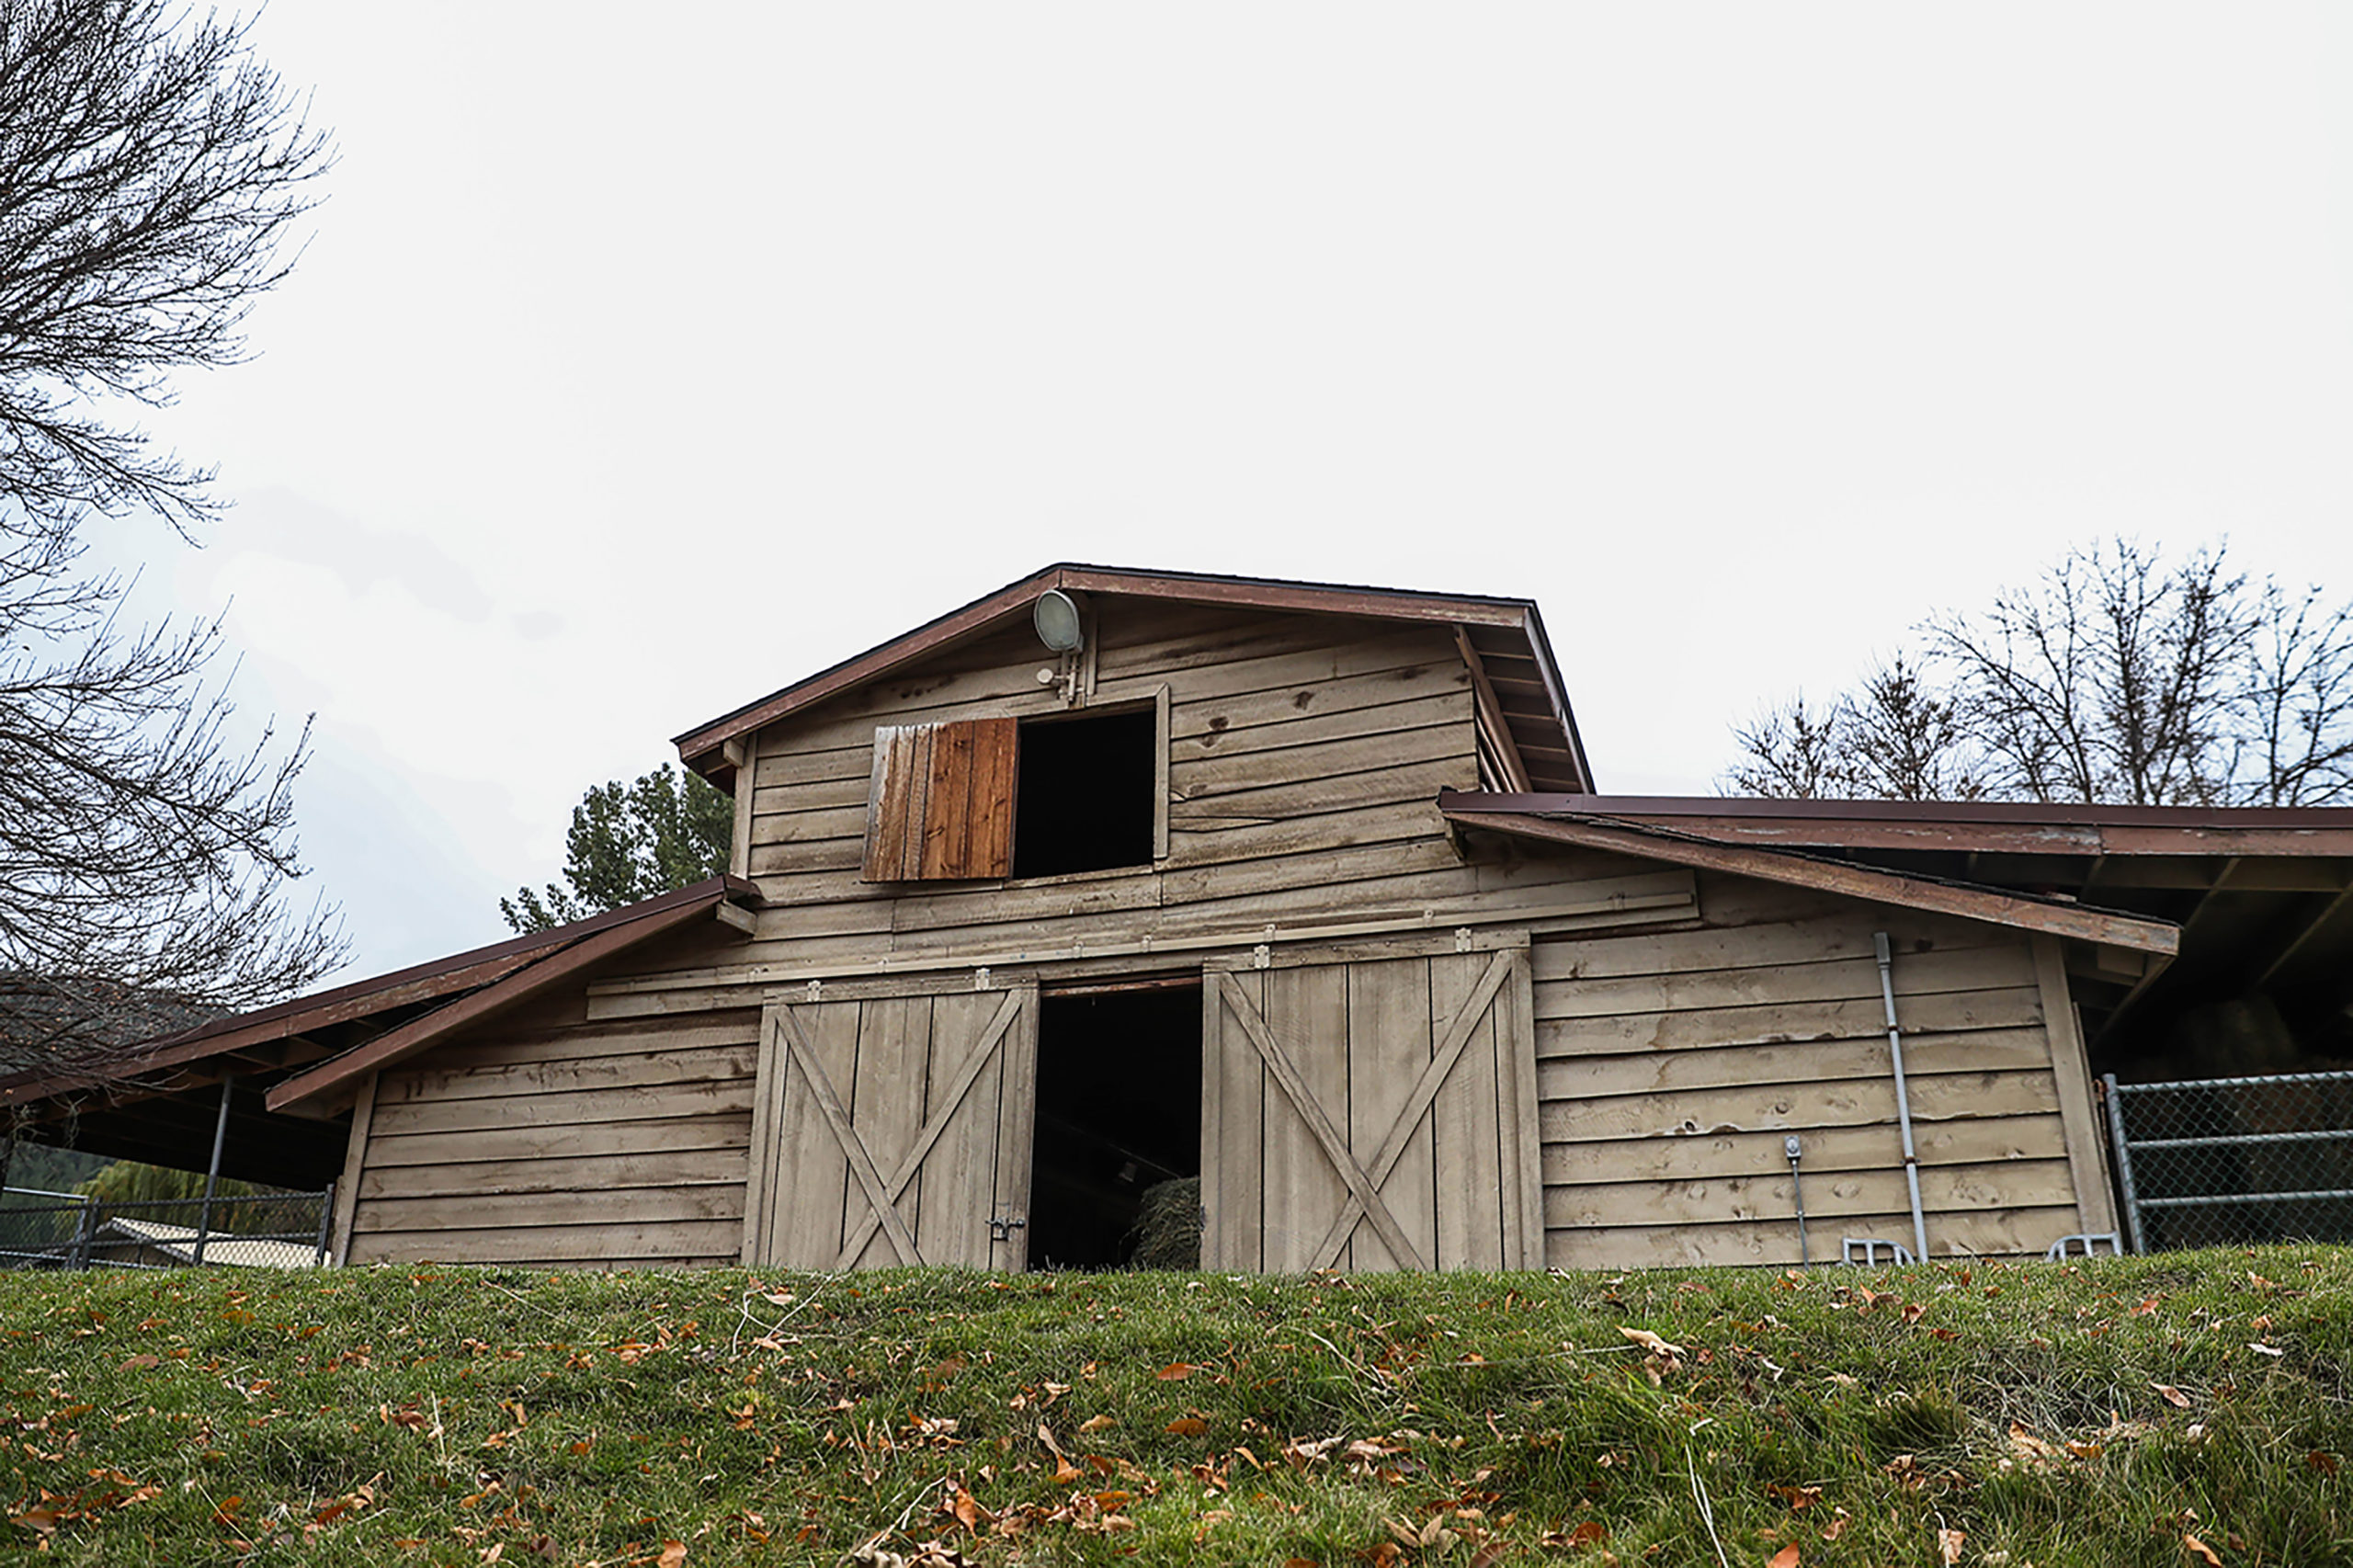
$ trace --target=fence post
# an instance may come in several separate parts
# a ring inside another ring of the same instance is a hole
[[[233,1078],[225,1073],[221,1082],[221,1092],[215,1131],[199,1213],[199,1221],[193,1249],[192,1263],[200,1267],[205,1261],[215,1191],[217,1186],[231,1099]]]
[[[335,1185],[332,1180],[321,1196],[320,1221],[315,1247],[313,1267],[324,1267],[327,1256],[335,1203]]]
[[[80,1222],[73,1251],[74,1267],[86,1270],[91,1265],[91,1251],[95,1237],[96,1217],[99,1205],[96,1199],[85,1197],[83,1203]]]
[[[2126,1228],[2131,1252],[2139,1256],[2145,1252],[2141,1222],[2139,1201],[2132,1172],[2130,1146],[2123,1119],[2119,1085],[2114,1074],[2104,1074],[2102,1081],[2118,1174],[2125,1211]]]

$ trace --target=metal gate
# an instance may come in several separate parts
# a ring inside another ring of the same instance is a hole
[[[2285,1241],[2353,1242],[2353,1071],[2121,1085],[2112,1074],[2103,1079],[2112,1146],[2131,1249],[2136,1253],[2200,1246]]]
[[[327,1261],[334,1189],[242,1197],[108,1202],[76,1194],[0,1188],[0,1269],[112,1268],[141,1269],[200,1265],[282,1267],[319,1267]]]

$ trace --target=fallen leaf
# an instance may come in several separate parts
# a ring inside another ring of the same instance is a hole
[[[2325,1474],[2333,1476],[2339,1472],[2340,1463],[2338,1457],[2330,1452],[2315,1450],[2308,1453],[2306,1462],[2309,1467]]]
[[[1683,1346],[1669,1342],[1650,1331],[1621,1325],[1620,1332],[1624,1337],[1649,1351],[1667,1358],[1679,1358],[1686,1353]]]
[[[1155,1375],[1158,1381],[1179,1381],[1188,1378],[1198,1368],[1192,1364],[1178,1362],[1164,1367]]]
[[[1800,1549],[1794,1542],[1784,1546],[1768,1560],[1766,1568],[1797,1568],[1801,1561]]]
[[[1107,1414],[1094,1416],[1080,1424],[1077,1430],[1083,1433],[1090,1433],[1106,1429],[1118,1425],[1117,1419]]]
[[[1203,1435],[1207,1428],[1204,1421],[1197,1417],[1186,1416],[1171,1421],[1164,1429],[1167,1434],[1190,1437]]]
[[[1606,1539],[1608,1532],[1606,1527],[1597,1520],[1587,1519],[1581,1522],[1569,1532],[1569,1541],[1572,1547],[1579,1548],[1598,1543]]]
[[[2168,1403],[2177,1408],[2188,1409],[2193,1402],[2176,1386],[2154,1382],[2149,1385]]]
[[[30,1529],[45,1536],[54,1532],[61,1518],[57,1509],[47,1507],[37,1507],[19,1514],[9,1516],[10,1522],[21,1528]]]
[[[131,1356],[120,1364],[119,1369],[138,1369],[142,1370],[154,1368],[160,1364],[160,1358],[151,1354],[142,1353]]]
[[[1490,1568],[1506,1555],[1508,1549],[1503,1542],[1492,1542],[1478,1551],[1469,1561],[1468,1568]]]
[[[2211,1568],[2222,1568],[2222,1560],[2209,1545],[2194,1535],[2185,1533],[2181,1539],[2185,1549],[2194,1554]]]
[[[1848,1517],[1842,1512],[1826,1525],[1821,1533],[1824,1540],[1835,1542],[1844,1532],[1849,1522]]]
[[[688,1549],[684,1543],[674,1539],[664,1542],[657,1560],[657,1568],[682,1568],[688,1558]]]
[[[1951,1568],[1960,1563],[1965,1540],[1964,1532],[1939,1527],[1936,1538],[1941,1562],[1948,1568]]]

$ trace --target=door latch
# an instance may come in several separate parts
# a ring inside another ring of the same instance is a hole
[[[1026,1218],[1017,1216],[993,1216],[989,1221],[992,1243],[1010,1242],[1012,1231],[1026,1228]]]

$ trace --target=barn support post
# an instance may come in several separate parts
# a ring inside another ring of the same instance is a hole
[[[205,1258],[232,1096],[233,1077],[224,1074],[221,1082],[220,1100],[205,1187],[199,1210],[199,1223],[193,1249],[192,1263],[201,1267]]]

